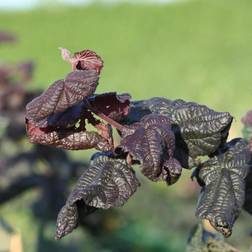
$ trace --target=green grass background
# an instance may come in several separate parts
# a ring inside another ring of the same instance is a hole
[[[0,57],[1,61],[17,62],[24,59],[33,59],[37,65],[33,83],[30,88],[45,88],[55,80],[62,78],[70,71],[70,66],[61,59],[58,47],[65,47],[74,52],[87,48],[94,50],[104,59],[105,65],[97,92],[111,91],[128,92],[132,95],[133,99],[143,99],[155,96],[162,96],[173,99],[180,98],[205,104],[218,111],[229,111],[235,118],[234,125],[231,132],[232,137],[239,136],[241,127],[240,118],[245,112],[251,108],[252,86],[252,0],[200,0],[168,5],[119,5],[111,6],[95,5],[83,8],[50,7],[27,12],[5,13],[0,13],[0,30],[12,31],[18,35],[19,43],[12,45],[5,45],[0,47]],[[168,190],[164,185],[154,185],[144,180],[143,186],[132,200],[121,210],[143,225],[137,226],[134,232],[136,243],[143,239],[150,242],[150,238],[163,237],[170,246],[171,251],[184,251],[189,228],[195,222],[194,213],[195,198],[189,201],[185,196],[187,183],[183,180]],[[16,201],[1,208],[1,213],[11,222],[16,222],[17,227],[26,229],[23,234],[28,251],[36,251],[30,235],[33,228],[22,219],[27,217],[32,224],[27,208],[22,208],[17,215],[16,210],[20,203]],[[248,248],[249,241],[246,237],[248,226],[243,226],[252,220],[245,213],[235,229],[232,241],[241,248]],[[150,230],[147,237],[141,237],[142,230]]]

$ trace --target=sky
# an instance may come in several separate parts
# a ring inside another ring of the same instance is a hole
[[[177,0],[50,0],[52,1],[46,0],[10,0],[6,1],[4,0],[0,0],[0,10],[24,10],[34,8],[40,5],[41,4],[52,4],[59,3],[73,5],[77,5],[81,4],[86,5],[96,2],[108,4],[112,4],[129,3],[147,3],[158,4],[175,2]]]

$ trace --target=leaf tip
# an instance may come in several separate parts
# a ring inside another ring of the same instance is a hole
[[[75,204],[71,206],[69,205],[65,205],[61,210],[59,213],[57,220],[56,230],[55,237],[56,240],[59,240],[65,236],[70,233],[77,227],[78,217],[78,212],[77,207]]]
[[[61,56],[63,60],[68,61],[70,61],[71,57],[72,59],[71,53],[68,49],[60,47],[57,48],[61,51]]]

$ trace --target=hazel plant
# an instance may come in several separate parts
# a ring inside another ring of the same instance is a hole
[[[171,100],[160,97],[137,101],[132,101],[129,94],[118,94],[114,92],[95,94],[103,64],[103,59],[91,50],[86,50],[72,54],[66,49],[61,48],[62,57],[71,64],[72,70],[65,78],[54,82],[50,87],[26,106],[26,125],[28,136],[31,142],[72,150],[83,150],[93,148],[99,150],[91,158],[89,167],[85,169],[58,215],[57,222],[56,239],[59,239],[73,231],[78,225],[80,219],[100,208],[104,209],[123,206],[136,191],[140,184],[133,169],[134,165],[140,166],[141,173],[153,182],[164,181],[168,186],[177,182],[181,175],[183,169],[190,169],[196,167],[192,175],[202,187],[196,211],[196,216],[203,220],[208,220],[212,226],[226,237],[231,236],[233,224],[239,215],[245,200],[245,180],[250,168],[249,164],[251,156],[247,143],[240,137],[227,142],[228,133],[233,119],[229,112],[216,112],[206,106],[180,100]],[[121,139],[118,145],[114,144],[112,131],[114,127],[117,130]],[[198,162],[201,156],[208,156],[207,160],[203,162]],[[87,125],[93,126],[93,131],[87,130]]]

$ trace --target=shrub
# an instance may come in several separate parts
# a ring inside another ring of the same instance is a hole
[[[118,94],[114,92],[95,94],[103,64],[103,60],[95,52],[88,50],[78,52],[73,55],[66,49],[61,48],[62,57],[71,64],[72,70],[65,78],[54,82],[50,87],[26,106],[26,126],[28,135],[31,142],[72,150],[82,150],[94,148],[99,151],[91,157],[89,168],[84,171],[58,215],[57,222],[56,238],[59,239],[73,231],[78,225],[80,219],[100,208],[104,209],[123,206],[136,191],[140,184],[133,169],[133,165],[140,165],[141,173],[153,182],[164,181],[168,186],[175,183],[180,178],[183,168],[190,169],[196,167],[192,175],[202,188],[196,210],[196,214],[200,219],[209,221],[212,226],[226,237],[231,235],[233,226],[240,213],[245,201],[245,182],[250,168],[249,164],[251,156],[247,142],[240,137],[227,142],[228,133],[233,119],[229,112],[217,112],[204,105],[180,100],[171,100],[159,97],[138,101],[132,101],[129,94]],[[114,127],[120,135],[120,143],[115,146],[112,131]],[[95,130],[91,131],[87,129],[87,125],[91,125]],[[204,161],[199,159],[204,156],[209,158]]]

